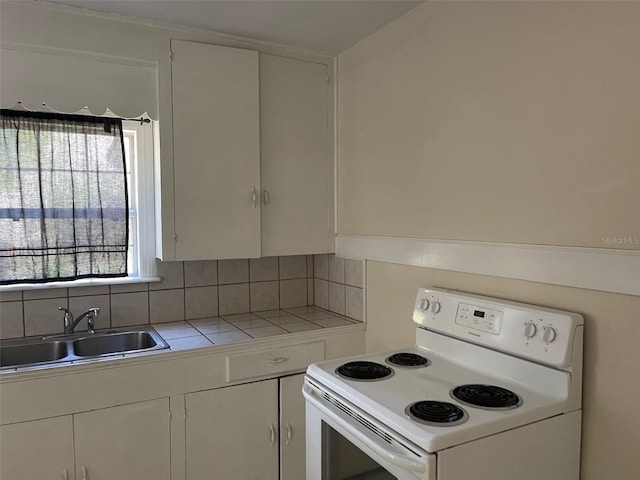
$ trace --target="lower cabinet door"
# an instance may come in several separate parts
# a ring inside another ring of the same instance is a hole
[[[304,381],[305,374],[298,374],[280,379],[281,449],[281,480],[302,480],[306,477],[305,460],[305,402],[302,392],[302,388]]]
[[[76,464],[76,480],[170,480],[170,416],[169,399],[165,398],[92,411],[74,415],[74,424]]]
[[[278,478],[278,380],[266,380],[252,383],[189,394],[185,395],[186,415],[186,468],[188,480],[273,480]]]
[[[72,480],[74,476],[74,452],[73,423],[71,415],[0,426],[0,480],[21,480],[54,479]]]

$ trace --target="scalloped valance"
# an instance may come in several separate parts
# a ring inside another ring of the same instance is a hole
[[[104,115],[107,110],[122,118],[130,118],[139,117],[145,113],[154,120],[158,120],[157,67],[147,62],[138,64],[82,54],[72,55],[68,53],[40,52],[8,48],[3,46],[0,50],[0,103],[2,108],[13,108],[20,103],[28,110],[43,110],[43,105],[60,113],[90,112],[95,115]]]

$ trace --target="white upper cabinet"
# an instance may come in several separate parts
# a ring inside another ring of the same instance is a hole
[[[260,54],[260,106],[262,209],[262,256],[288,255],[329,252],[333,250],[333,237],[331,233],[329,201],[333,178],[333,170],[329,152],[330,144],[328,114],[329,77],[326,65],[272,55]]]
[[[172,40],[172,78],[175,224],[176,242],[175,257],[179,260],[192,260],[260,257],[260,150],[258,52],[199,43]]]
[[[162,230],[175,229],[175,252],[165,244],[157,255],[166,260],[198,260],[323,253],[333,251],[333,178],[330,76],[326,64],[259,53],[255,51],[184,41],[172,40],[173,176],[173,192],[162,191],[162,196],[173,195],[174,219],[163,217]]]

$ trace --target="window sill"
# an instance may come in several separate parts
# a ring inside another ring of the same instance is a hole
[[[142,283],[154,283],[162,281],[162,277],[124,277],[120,278],[79,279],[81,280],[55,282],[32,284],[28,283],[20,284],[4,285],[0,286],[0,292],[4,292],[30,290],[38,290],[56,288],[67,288],[84,287],[108,285],[116,285]]]

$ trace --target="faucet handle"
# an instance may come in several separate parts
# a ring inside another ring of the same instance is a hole
[[[88,331],[91,333],[95,333],[95,327],[94,320],[96,316],[98,316],[100,312],[100,308],[96,307],[92,307],[87,310],[87,315]]]

